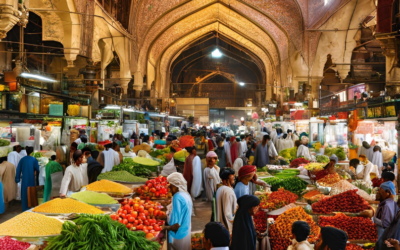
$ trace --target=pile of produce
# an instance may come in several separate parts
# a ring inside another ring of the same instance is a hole
[[[337,183],[331,186],[332,190],[331,188],[330,194],[333,195],[339,194],[350,190],[356,190],[358,195],[362,197],[364,199],[368,201],[372,200],[371,199],[371,196],[365,191],[362,189],[358,188],[358,190],[357,191],[357,187],[345,180],[342,180]],[[353,183],[357,183],[357,180],[356,182]]]
[[[279,152],[279,156],[280,156],[284,158],[289,161],[291,161],[297,158],[297,148],[295,147],[291,148],[290,148],[282,150]]]
[[[328,174],[322,178],[318,179],[318,184],[325,187],[330,187],[336,183],[342,180],[338,174],[336,173],[332,174]]]
[[[377,241],[377,226],[373,223],[371,219],[362,217],[353,217],[347,216],[341,213],[339,213],[334,216],[321,216],[319,219],[319,224],[321,227],[330,226],[340,229],[344,231],[348,234],[348,240],[364,240]]]
[[[62,226],[62,222],[56,219],[47,217],[43,215],[30,212],[25,212],[18,215],[11,219],[6,221],[0,225],[0,235],[19,237],[34,237],[55,235],[60,234]]]
[[[329,157],[333,154],[335,154],[338,158],[341,161],[346,160],[346,155],[343,148],[341,147],[331,148],[333,147],[326,147],[324,153],[326,155]]]
[[[152,172],[157,172],[157,166],[159,166],[161,165],[160,162],[148,158],[142,157],[135,157],[134,159],[133,157],[133,162],[135,165],[135,169],[137,165],[138,166],[142,166],[146,168]]]
[[[351,142],[348,143],[348,148],[351,149],[357,149],[358,147],[358,145],[355,145]]]
[[[70,197],[79,201],[84,202],[88,204],[118,204],[118,202],[107,194],[103,193],[99,193],[91,191],[84,191],[80,192],[74,193]]]
[[[148,179],[135,176],[126,171],[111,171],[109,172],[103,173],[98,176],[98,180],[107,179],[105,180],[117,181],[134,183],[137,182],[144,182]]]
[[[179,161],[181,162],[185,162],[186,158],[190,155],[189,154],[186,150],[180,150],[180,151],[175,153],[173,157],[174,159]]]
[[[306,164],[311,163],[309,161],[303,158],[299,158],[292,160],[290,164],[290,168],[296,168],[303,164]]]
[[[343,212],[358,213],[362,211],[371,209],[368,203],[362,197],[357,194],[357,190],[350,190],[340,194],[332,196],[328,198],[323,199],[316,203],[312,204],[312,209],[314,213],[327,214],[334,212]]]
[[[150,153],[152,150],[150,145],[144,143],[140,145],[136,145],[132,150],[135,154],[139,154],[137,153],[141,150],[147,151],[145,152]]]
[[[62,230],[62,234],[49,240],[46,250],[71,249],[86,249],[90,250],[121,249],[150,250],[159,250],[160,246],[158,242],[146,240],[144,232],[134,232],[129,230],[122,224],[113,220],[108,216],[81,215],[78,219],[74,220],[74,223],[67,221],[63,224]]]
[[[11,237],[5,236],[7,237],[0,238],[0,249],[5,250],[25,250],[29,248],[31,244],[27,243],[18,241],[10,238]]]
[[[253,220],[256,231],[261,234],[265,232],[267,228],[267,215],[265,211],[260,210],[253,216]]]
[[[121,184],[106,180],[99,180],[101,181],[97,181],[86,186],[86,189],[89,191],[101,192],[110,193],[127,194],[132,193],[132,189],[129,188]]]
[[[322,171],[324,168],[325,164],[317,163],[310,163],[306,165],[305,168],[307,170],[314,172]]]
[[[303,195],[303,198],[310,201],[317,201],[322,199],[326,197],[325,195],[321,193],[317,190],[312,190],[314,191],[311,191]]]
[[[288,191],[283,188],[279,188],[279,190],[275,192],[269,193],[271,194],[266,194],[259,196],[260,202],[260,206],[262,209],[275,210],[283,207],[291,203],[293,203],[297,200],[298,196],[295,194]]]
[[[52,200],[51,200],[44,203],[36,207],[32,210],[34,212],[54,214],[63,214],[76,213],[99,214],[103,214],[103,212],[95,207],[75,200],[70,198],[60,199],[61,198],[57,198]]]
[[[271,190],[274,191],[278,191],[279,188],[284,188],[284,189],[296,194],[299,194],[305,190],[307,186],[307,182],[297,177],[280,178],[276,177],[271,177],[273,178],[267,178],[263,179],[267,184],[271,185]]]
[[[282,178],[293,177],[300,174],[300,170],[298,169],[286,169],[282,170],[282,172],[278,173],[275,174],[275,178],[276,177]]]
[[[145,185],[139,187],[134,190],[141,198],[148,198],[155,199],[164,198],[168,198],[172,197],[172,195],[170,191],[169,192],[168,183],[166,177],[160,176],[159,177],[147,181]]]
[[[144,177],[146,178],[150,176],[151,176],[151,171],[146,168],[142,166],[140,166],[134,163],[132,158],[125,158],[122,163],[119,164],[114,166],[112,169],[112,171],[126,171],[130,173],[132,175],[140,177]]]
[[[355,244],[348,244],[347,243],[346,248],[345,250],[364,250],[364,248],[362,248],[362,247]]]
[[[329,163],[329,161],[330,161],[328,156],[324,155],[316,155],[316,161],[319,163]]]
[[[10,141],[8,140],[0,139],[0,147],[5,146],[9,146],[10,145]]]
[[[280,157],[275,161],[272,163],[275,165],[280,165],[285,166],[289,165],[289,163],[285,158],[281,157]]]
[[[383,183],[383,179],[381,178],[376,177],[371,180],[372,182],[372,184],[374,188],[377,187],[381,187],[379,186]]]
[[[31,156],[35,157],[37,159],[44,157],[43,156],[41,152],[34,152],[36,153],[32,153]]]
[[[320,233],[320,227],[313,221],[312,217],[305,212],[303,208],[299,207],[295,207],[286,211],[282,214],[275,220],[275,224],[271,225],[269,232],[270,232],[270,240],[272,249],[277,250],[286,250],[291,243],[292,233],[291,235],[292,228],[292,224],[296,221],[300,220],[305,221],[309,224],[310,228],[310,234],[308,240],[311,244],[314,244],[318,238]]]
[[[317,181],[327,176],[328,175],[328,171],[326,170],[319,170],[321,171],[317,171],[315,174],[316,177],[315,178]]]
[[[122,207],[116,213],[111,215],[111,219],[119,222],[126,226],[129,230],[134,231],[138,230],[152,235],[148,235],[149,238],[154,238],[161,230],[164,224],[165,212],[161,211],[162,206],[157,202],[141,200],[141,199],[137,197],[134,199],[126,199],[121,203]]]
[[[166,147],[165,149],[163,145],[162,147],[164,148],[156,150],[151,152],[150,155],[151,157],[156,158],[159,160],[161,160],[162,164],[166,164],[165,163],[170,161],[172,158],[174,154],[172,153],[171,152],[170,147]],[[162,145],[158,145],[156,146],[160,146]]]

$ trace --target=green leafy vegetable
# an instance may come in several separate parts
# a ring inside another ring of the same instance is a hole
[[[316,155],[316,159],[318,163],[327,163],[331,160],[328,159],[330,158],[325,155]]]
[[[289,191],[293,193],[299,194],[305,190],[307,186],[307,183],[303,180],[297,177],[294,177],[289,175],[289,176],[274,177],[270,178],[263,179],[267,184],[271,185],[271,190],[276,192],[279,188],[283,187],[284,189]]]

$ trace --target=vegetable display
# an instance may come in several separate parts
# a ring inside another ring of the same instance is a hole
[[[341,213],[339,213],[334,216],[321,216],[319,219],[319,224],[321,227],[330,226],[340,229],[344,231],[348,234],[348,240],[369,240],[375,242],[377,239],[377,226],[373,223],[371,219],[362,217],[353,217],[347,216]]]
[[[327,214],[334,212],[344,212],[357,213],[362,211],[371,209],[368,203],[362,197],[357,194],[357,190],[350,190],[340,194],[332,196],[328,198],[323,199],[312,205],[312,209],[314,213]]]
[[[90,191],[101,192],[110,193],[114,193],[127,194],[132,193],[132,189],[129,188],[121,184],[106,180],[101,180],[92,183],[86,186],[87,190]]]
[[[112,172],[115,171],[126,171],[135,176],[142,177],[147,177],[151,176],[151,172],[150,170],[143,166],[138,165],[134,163],[132,158],[127,158],[123,160],[123,162],[117,165],[112,168]]]
[[[104,179],[114,181],[129,182],[133,183],[138,182],[144,182],[148,179],[135,176],[126,171],[112,171],[110,172],[103,173],[98,176],[98,180]]]
[[[172,195],[169,191],[168,184],[166,177],[160,176],[159,177],[147,181],[145,185],[142,186],[135,189],[135,191],[140,197],[145,198],[149,198],[153,199],[162,198],[172,197]]]
[[[73,193],[71,196],[71,198],[73,198],[79,201],[84,202],[88,204],[118,204],[118,202],[114,199],[108,195],[104,193],[99,193],[91,191],[83,191],[81,192]]]
[[[322,171],[324,168],[325,164],[317,163],[310,163],[306,165],[305,168],[307,170],[315,172]]]
[[[11,237],[5,236],[7,237],[0,238],[0,249],[5,250],[25,250],[29,248],[31,244],[27,243],[18,241],[10,238]]]
[[[180,150],[180,151],[175,153],[173,157],[174,159],[179,161],[181,162],[185,162],[186,158],[190,155],[189,154],[186,150]]]
[[[275,210],[283,207],[291,203],[293,203],[297,200],[298,196],[295,194],[288,191],[283,188],[279,188],[279,190],[270,194],[261,195],[259,198],[260,200],[260,207],[263,209]]]
[[[111,219],[119,222],[126,226],[129,230],[134,231],[143,231],[146,235],[147,238],[154,238],[161,230],[164,224],[165,212],[161,211],[162,206],[157,202],[141,200],[141,199],[137,197],[134,199],[126,199],[121,203],[122,207],[116,213],[111,215]]]
[[[135,168],[137,166],[142,166],[146,168],[152,172],[157,172],[157,166],[158,166],[162,165],[160,159],[160,162],[144,157],[137,157],[133,158],[133,163],[135,164]]]
[[[336,183],[342,180],[340,176],[336,173],[332,174],[328,174],[322,178],[318,179],[318,184],[325,187],[330,187]]]
[[[41,152],[36,152],[31,155],[36,158],[36,159],[44,157],[43,156]]]
[[[281,156],[286,159],[290,161],[296,159],[297,157],[297,148],[295,147],[291,148],[290,148],[282,150],[279,152],[279,156]]]
[[[293,222],[300,220],[304,221],[308,223],[310,227],[310,234],[308,240],[311,244],[315,243],[319,236],[320,232],[320,227],[313,221],[312,217],[305,212],[303,208],[299,207],[295,207],[286,211],[282,214],[275,220],[275,224],[271,225],[269,230],[270,234],[270,240],[272,249],[277,250],[286,250],[291,243],[292,234],[291,234]]]
[[[267,215],[265,211],[260,210],[253,216],[253,220],[255,228],[258,233],[263,233],[266,231],[267,227]]]
[[[144,232],[133,232],[128,229],[122,224],[111,219],[110,216],[90,215],[81,215],[78,219],[74,220],[74,223],[67,221],[63,224],[61,235],[53,238],[49,240],[46,250],[82,249],[95,250],[115,250],[119,249],[140,250],[156,250],[160,249],[159,243],[147,240]]]
[[[271,177],[273,178],[267,178],[263,179],[267,184],[271,185],[271,190],[274,191],[278,191],[279,188],[283,188],[293,193],[298,194],[305,190],[307,186],[307,182],[297,177],[293,177],[283,178]]]
[[[60,199],[61,198],[58,198],[51,200],[44,203],[36,207],[32,210],[33,212],[46,213],[63,214],[76,213],[99,214],[103,214],[103,211],[100,210],[93,206],[75,200],[70,198]]]
[[[0,147],[3,146],[9,146],[10,145],[10,141],[8,140],[0,139]]]
[[[302,164],[306,164],[310,163],[309,161],[303,158],[298,158],[293,160],[292,160],[290,164],[290,168],[296,168],[298,167]]]
[[[275,174],[275,177],[282,178],[294,177],[295,176],[300,174],[300,170],[298,169],[284,169],[282,172],[278,173]]]
[[[62,222],[56,219],[47,217],[43,215],[35,213],[29,212],[25,212],[18,215],[13,218],[6,221],[0,225],[0,235],[10,236],[19,237],[17,236],[26,237],[34,237],[54,235],[60,234],[62,226]]]
[[[338,158],[341,161],[346,160],[346,155],[343,148],[341,147],[334,148],[328,147],[326,147],[324,153],[326,155],[329,157],[333,154],[335,154]]]
[[[330,160],[328,159],[330,158],[325,155],[316,155],[316,161],[319,163],[329,163]]]

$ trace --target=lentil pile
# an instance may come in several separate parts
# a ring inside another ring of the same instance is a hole
[[[98,209],[93,206],[68,198],[63,199],[57,198],[42,204],[38,206],[33,209],[34,212],[48,213],[61,214],[75,213],[98,214],[103,214],[103,212],[99,209]]]
[[[25,236],[25,237],[29,236],[33,237],[42,236],[56,235],[61,233],[62,226],[62,222],[52,218],[47,217],[43,215],[29,212],[25,212],[5,222],[0,225],[0,235],[15,236]]]
[[[135,176],[126,171],[110,171],[112,172],[108,172],[100,174],[98,177],[99,180],[103,180],[101,179],[116,181],[130,182],[134,183],[135,182],[145,182],[149,179]]]
[[[71,195],[71,198],[84,202],[88,204],[117,204],[118,202],[114,199],[108,195],[103,193],[99,193],[91,191],[84,191],[82,192],[78,192]]]
[[[97,181],[86,186],[87,190],[90,191],[100,192],[115,193],[121,193],[126,194],[131,193],[134,191],[133,190],[121,184],[116,183],[111,181],[105,180],[99,180],[101,181]]]

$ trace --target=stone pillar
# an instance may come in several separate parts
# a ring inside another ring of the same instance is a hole
[[[11,30],[14,26],[16,24],[20,21],[20,13],[18,10],[18,0],[0,0],[0,5],[2,5],[0,9],[0,41],[5,38],[6,38],[7,34],[7,32]]]
[[[319,97],[320,89],[320,84],[323,78],[323,76],[310,76],[309,84],[312,86],[311,95],[312,98],[319,100],[320,96]]]
[[[140,92],[142,91],[143,87],[143,76],[142,72],[138,71],[134,73],[135,83],[134,81],[133,89],[136,91],[135,98],[140,98]]]

